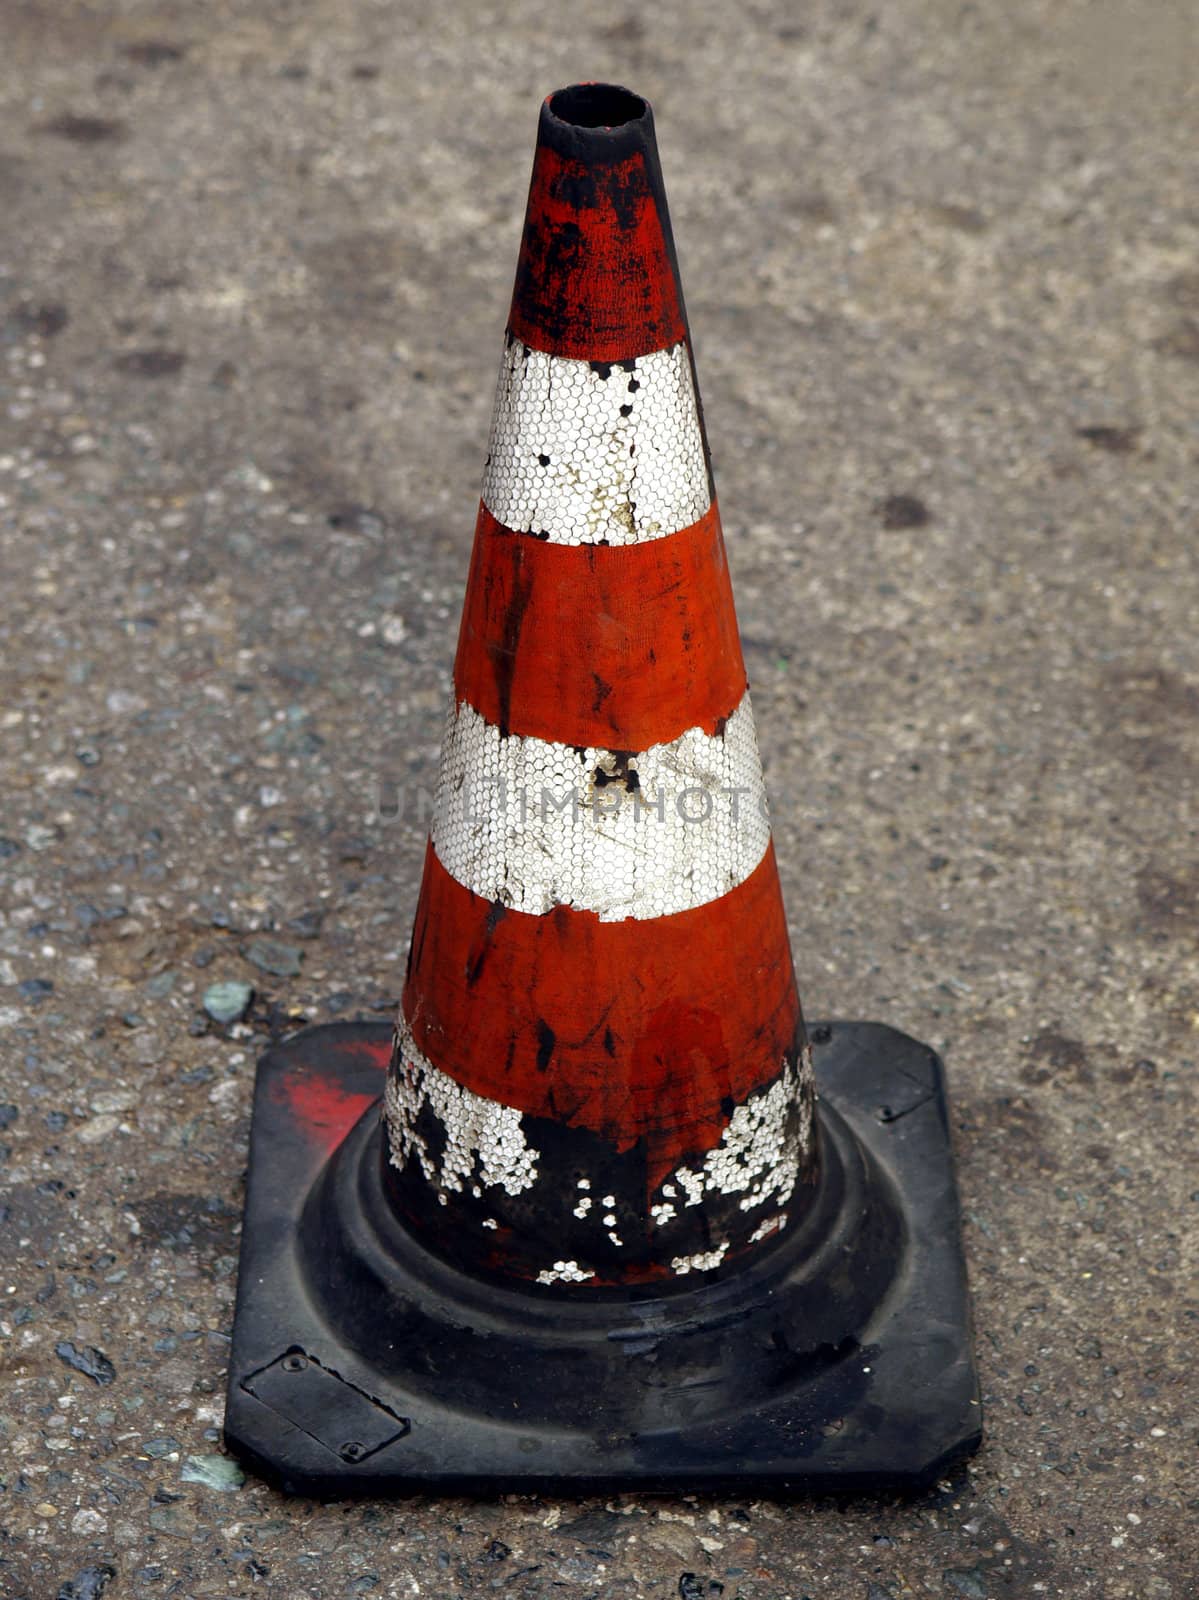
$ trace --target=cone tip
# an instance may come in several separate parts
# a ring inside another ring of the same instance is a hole
[[[541,104],[538,143],[556,150],[560,155],[589,165],[619,163],[638,152],[650,159],[657,160],[652,110],[647,99],[620,85],[583,81],[552,92]]]

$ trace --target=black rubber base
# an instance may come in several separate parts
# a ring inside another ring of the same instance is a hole
[[[434,1490],[460,1492],[773,1489],[777,1492],[919,1487],[980,1442],[981,1420],[941,1063],[930,1049],[881,1024],[839,1023],[812,1028],[824,1155],[821,1189],[807,1216],[742,1273],[705,1286],[593,1303],[557,1290],[498,1291],[456,1271],[404,1231],[382,1197],[378,1106],[390,1044],[389,1025],[357,1022],[309,1030],[266,1054],[259,1065],[225,1429],[231,1449],[286,1490],[327,1498]]]

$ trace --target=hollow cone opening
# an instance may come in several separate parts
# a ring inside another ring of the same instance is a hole
[[[563,123],[582,128],[616,128],[643,118],[648,110],[647,101],[623,87],[601,83],[588,83],[569,86],[551,95],[548,102],[551,113]]]

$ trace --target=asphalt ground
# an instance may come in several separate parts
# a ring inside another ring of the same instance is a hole
[[[14,1600],[237,1595],[303,1600],[362,1595],[860,1600],[1061,1596],[1183,1600],[1197,1589],[1195,1062],[1199,1054],[1196,535],[1199,500],[1199,15],[1191,4],[813,0],[811,5],[399,6],[346,0],[3,4],[0,10],[0,1038],[1,1103],[0,1593]],[[286,1499],[230,1468],[218,1443],[254,1061],[264,1043],[306,1019],[388,1015],[399,988],[424,840],[414,796],[431,786],[539,100],[583,76],[624,81],[654,103],[807,1013],[878,1018],[932,1043],[947,1059],[987,1421],[983,1452],[919,1499],[413,1502],[325,1507]],[[254,987],[245,1022],[206,1020],[202,996],[218,980]]]

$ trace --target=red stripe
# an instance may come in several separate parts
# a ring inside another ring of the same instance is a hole
[[[775,1078],[797,1042],[800,1014],[773,846],[753,874],[736,889],[703,907],[659,919],[605,923],[592,913],[561,907],[537,917],[493,905],[451,879],[429,845],[402,1006],[418,1047],[431,1062],[473,1092],[530,1114],[600,1134],[622,1152],[646,1140],[651,1190],[681,1159],[716,1146],[735,1106]]]
[[[686,324],[673,264],[673,252],[655,152],[651,150],[652,172],[643,149],[614,162],[582,161],[540,144],[536,152],[509,324],[511,331],[529,346],[561,356],[600,362],[617,362],[673,345],[686,336]]]
[[[502,731],[574,745],[637,751],[671,740],[695,725],[712,734],[744,696],[746,680],[718,511],[714,501],[704,519],[679,533],[633,546],[557,545],[507,530],[481,505],[455,663],[455,693]]]

